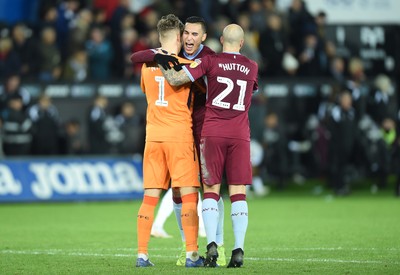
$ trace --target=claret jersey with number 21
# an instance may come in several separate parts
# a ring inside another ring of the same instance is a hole
[[[228,53],[226,52],[204,57],[187,66],[183,67],[192,82],[204,75],[206,77],[207,93],[206,110],[201,137],[211,136],[250,140],[250,133],[248,113],[251,103],[251,98],[254,92],[258,91],[258,67],[257,63],[238,53]]]

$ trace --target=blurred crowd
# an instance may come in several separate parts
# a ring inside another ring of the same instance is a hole
[[[47,95],[41,95],[34,103],[27,91],[21,88],[21,81],[37,81],[51,83],[60,81],[74,83],[88,81],[139,81],[141,65],[133,66],[129,57],[133,52],[159,46],[156,25],[161,15],[174,13],[184,21],[188,17],[194,15],[202,16],[208,24],[208,33],[205,44],[217,51],[221,50],[218,39],[224,26],[231,22],[239,23],[245,31],[245,43],[241,52],[259,64],[261,78],[297,79],[303,77],[326,77],[334,81],[327,92],[312,106],[295,102],[296,108],[288,113],[281,113],[262,92],[255,96],[250,116],[253,139],[261,145],[263,157],[258,169],[264,180],[273,182],[280,188],[284,188],[287,181],[293,179],[301,184],[304,177],[323,177],[328,179],[328,184],[339,194],[349,194],[349,183],[359,175],[376,177],[377,187],[384,188],[387,184],[388,176],[394,173],[400,180],[400,114],[396,86],[387,75],[366,76],[362,60],[356,57],[346,59],[337,53],[335,44],[325,37],[327,14],[323,11],[311,15],[304,0],[283,1],[273,0],[207,0],[199,1],[169,0],[36,0],[34,19],[13,24],[0,23],[0,78],[4,85],[0,95],[3,154],[9,155],[106,154],[110,153],[123,154],[142,153],[144,144],[144,131],[145,119],[137,112],[132,102],[125,102],[112,107],[118,111],[110,113],[107,98],[100,96],[95,98],[84,122],[74,119],[66,121],[59,117],[57,108]],[[87,127],[87,137],[82,138],[80,131],[83,122]],[[278,5],[278,1],[288,5]]]
[[[154,0],[31,0],[35,7],[29,21],[10,23],[0,22],[0,77],[4,79],[7,75],[18,74],[28,80],[38,80],[47,82],[62,81],[81,82],[87,80],[138,79],[141,65],[133,66],[129,58],[132,52],[159,46],[156,24],[161,15],[174,13],[184,21],[188,16],[201,15],[208,24],[208,35],[205,43],[217,51],[220,51],[219,37],[224,26],[231,22],[236,22],[242,26],[246,34],[246,40],[242,53],[259,63],[260,77],[288,77],[293,76],[308,77],[329,76],[341,81],[349,74],[349,69],[346,65],[350,62],[336,53],[336,46],[326,38],[326,28],[327,16],[323,10],[316,14],[311,14],[303,0],[282,1],[276,0],[213,0],[195,1],[173,0],[168,1]],[[279,2],[290,3],[285,6],[276,4]]]

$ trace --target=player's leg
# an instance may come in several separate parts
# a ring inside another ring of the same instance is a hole
[[[181,213],[182,209],[182,201],[179,188],[171,188],[173,191],[173,209],[176,219],[181,237],[182,242],[182,246],[181,251],[176,263],[177,266],[184,266],[186,263],[186,244],[185,237],[182,225]]]
[[[197,209],[198,197],[198,189],[200,186],[198,179],[199,168],[198,167],[198,159],[194,157],[196,153],[193,144],[187,143],[177,143],[175,144],[170,144],[168,158],[171,176],[171,184],[174,190],[179,189],[181,200],[182,200],[181,219],[182,226],[186,243],[186,267],[194,267],[203,266],[203,260],[199,258],[198,249],[198,233],[199,221]]]
[[[245,191],[246,189],[245,185],[232,185],[228,187],[230,191],[231,209],[231,216],[234,235],[235,242],[230,262],[229,261],[228,267],[239,267],[243,264],[244,246],[245,237],[247,229],[248,223],[248,207],[246,199]]]
[[[203,200],[203,208],[202,213],[205,226],[207,241],[207,253],[205,262],[205,266],[210,267],[216,267],[218,258],[217,233],[218,228],[223,230],[223,216],[222,219],[222,225],[221,227],[220,212],[218,204],[220,198],[219,194],[225,160],[225,155],[226,147],[225,140],[217,137],[203,137],[200,142],[202,167],[201,171],[204,191]]]
[[[172,190],[170,187],[164,195],[162,199],[152,227],[151,234],[152,236],[162,238],[171,238],[172,236],[167,233],[164,228],[164,225],[167,219],[172,213],[174,210],[173,200],[172,195]]]
[[[235,241],[231,259],[227,267],[239,267],[243,265],[244,244],[248,223],[248,207],[246,199],[246,185],[252,184],[252,170],[250,158],[250,142],[241,140],[232,140],[227,154],[226,167],[227,181],[229,185],[229,192],[231,203],[231,217]]]
[[[136,264],[137,267],[145,267],[154,265],[149,261],[148,252],[148,245],[150,238],[150,233],[154,218],[154,212],[160,196],[162,189],[145,189],[143,200],[138,212],[137,219],[137,229],[138,251],[138,256]]]
[[[203,265],[202,259],[199,259],[198,248],[198,234],[199,222],[197,210],[198,198],[198,189],[193,187],[180,187],[182,202],[182,211],[181,218],[183,230],[185,235],[186,245],[186,261],[185,265],[188,267],[195,266],[199,264]]]
[[[216,184],[211,186],[204,185],[204,191],[203,208],[202,213],[205,226],[207,242],[207,248],[205,264],[206,267],[216,267],[218,258],[217,232],[219,217],[220,213],[219,212],[218,202],[219,198],[220,184]]]
[[[200,124],[196,124],[194,120],[193,126],[194,138],[195,141],[196,155],[199,160],[199,172],[201,169],[200,148],[200,139],[201,127],[202,123]],[[198,212],[199,214],[199,237],[206,237],[206,235],[203,218],[202,215],[202,200],[201,192],[199,192]],[[200,182],[202,182],[201,177],[201,172],[200,175]],[[196,94],[195,97],[196,99]]]
[[[143,173],[144,197],[137,216],[137,230],[138,252],[138,257],[136,263],[136,267],[144,267],[153,266],[149,259],[148,252],[148,245],[150,238],[151,230],[153,223],[155,209],[159,199],[162,189],[167,189],[169,182],[169,175],[162,148],[160,144],[148,142],[145,147],[143,163]],[[149,152],[153,152],[150,155]]]
[[[199,234],[198,232],[199,237],[206,237],[206,234],[204,225],[204,221],[202,215],[202,199],[201,194],[202,193],[198,192],[198,197],[199,195],[198,202],[198,206],[199,222]]]
[[[218,202],[218,208],[219,216],[216,234],[216,241],[218,248],[218,254],[217,265],[220,266],[225,266],[226,264],[226,259],[224,243],[224,202],[222,198],[222,196],[220,196]]]

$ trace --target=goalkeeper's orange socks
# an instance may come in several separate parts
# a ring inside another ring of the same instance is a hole
[[[137,230],[138,250],[138,254],[148,254],[148,245],[150,238],[151,230],[154,218],[154,211],[159,199],[158,197],[153,197],[145,195],[144,196],[142,203],[137,216]]]
[[[189,252],[198,251],[198,234],[199,222],[197,210],[198,196],[197,192],[182,196],[182,200],[181,219],[183,229],[186,241],[186,251]]]

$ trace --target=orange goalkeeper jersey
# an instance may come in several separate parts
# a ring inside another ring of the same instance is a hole
[[[190,90],[192,82],[177,87],[171,86],[163,76],[157,64],[145,63],[142,68],[141,75],[141,87],[146,96],[147,101],[146,130],[146,141],[161,141],[184,142],[193,142],[192,121],[192,100]],[[192,64],[192,61],[177,57],[180,63]]]

